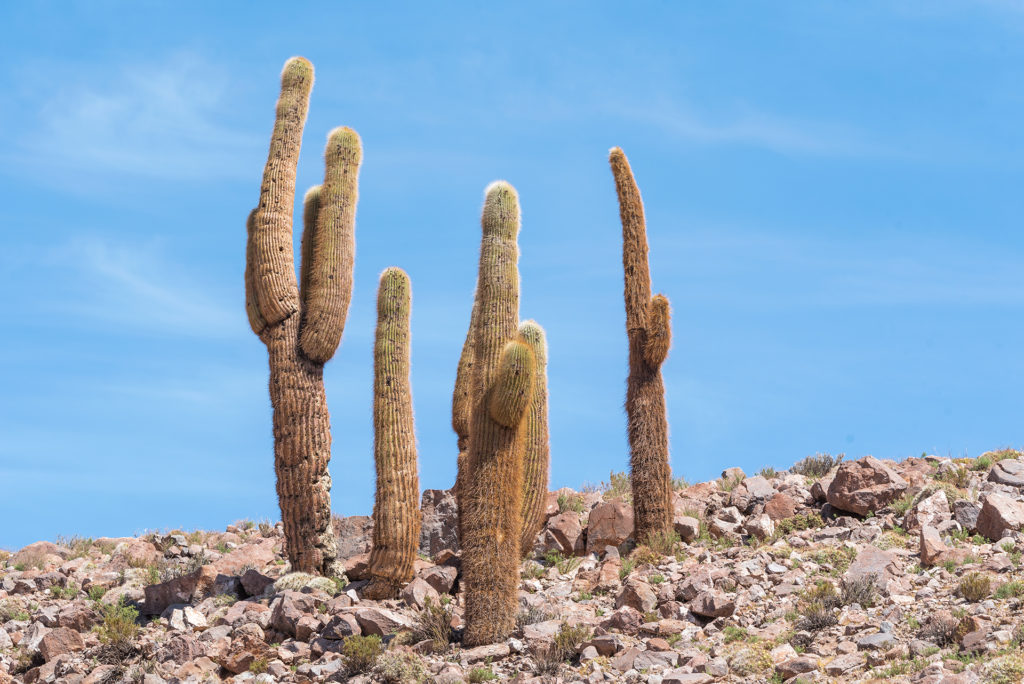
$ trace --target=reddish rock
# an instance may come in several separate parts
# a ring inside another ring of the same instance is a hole
[[[868,456],[856,461],[845,462],[840,465],[827,491],[827,500],[834,508],[862,515],[884,508],[904,494],[908,486],[907,482],[891,468],[877,459]]]
[[[77,601],[68,604],[61,609],[58,615],[57,622],[59,626],[69,628],[79,632],[88,631],[92,626],[98,622],[99,617],[96,611],[86,604]]]
[[[998,541],[1010,531],[1017,531],[1024,527],[1024,504],[1002,494],[991,493],[983,498],[976,525],[978,533],[994,541]]]
[[[418,577],[412,580],[401,592],[401,597],[407,605],[418,610],[422,610],[425,606],[427,601],[431,601],[433,605],[437,605],[439,601],[439,593],[427,582],[423,579]]]
[[[944,491],[940,489],[931,495],[918,502],[905,516],[904,527],[907,531],[920,531],[924,526],[937,527],[943,522],[950,519],[952,515],[948,500]]]
[[[347,578],[353,581],[357,581],[366,579],[370,579],[369,568],[369,554],[361,554],[344,560],[343,565],[344,571]]]
[[[1024,461],[1013,459],[1004,459],[994,464],[990,470],[987,477],[988,481],[1015,487],[1024,487]]]
[[[275,548],[280,542],[275,538],[261,538],[253,543],[246,543],[231,551],[212,564],[215,570],[219,573],[231,576],[237,576],[249,567],[262,568],[272,563],[278,557]]]
[[[805,656],[788,659],[777,665],[776,670],[783,679],[789,679],[802,674],[816,671],[818,667],[818,659],[814,657]]]
[[[63,627],[49,630],[43,637],[39,645],[39,650],[44,659],[48,662],[61,655],[84,650],[85,644],[79,632]]]
[[[657,596],[649,585],[645,582],[630,579],[625,584],[616,599],[615,608],[620,608],[627,606],[631,607],[642,613],[652,611],[657,605]]]
[[[960,562],[964,556],[964,551],[952,549],[943,542],[937,530],[929,526],[923,526],[920,531],[920,555],[921,565],[927,567],[942,564],[948,561]]]
[[[284,591],[273,601],[270,623],[276,630],[294,637],[299,619],[305,615],[313,613],[315,609],[315,600],[309,595],[294,591]]]
[[[204,650],[197,637],[191,634],[178,634],[162,644],[156,653],[158,662],[167,662],[182,663],[187,662],[203,654]]]
[[[451,593],[458,575],[457,568],[447,565],[438,565],[427,568],[419,573],[419,576],[431,586],[438,594]]]
[[[144,590],[145,599],[142,609],[143,613],[149,615],[161,615],[169,605],[191,603],[193,597],[204,595],[214,586],[218,573],[212,565],[205,565],[194,572],[162,583],[146,586]]]
[[[152,543],[143,539],[131,538],[118,545],[113,554],[118,563],[114,563],[119,567],[145,567],[156,562],[164,556]]]
[[[700,521],[694,517],[676,514],[673,520],[674,529],[682,541],[689,543],[695,540],[700,535]]]
[[[241,586],[248,596],[260,596],[269,587],[275,583],[273,579],[252,568],[248,568],[242,575],[240,579]]]
[[[607,546],[618,546],[625,542],[633,533],[633,514],[632,507],[623,502],[599,503],[590,511],[587,530],[587,552],[600,552]]]
[[[689,604],[690,611],[701,616],[710,618],[725,617],[732,615],[735,610],[735,604],[734,600],[717,591],[703,591],[695,597]]]
[[[612,613],[601,623],[601,627],[607,630],[616,630],[626,634],[636,634],[643,621],[641,613],[634,608],[627,606],[623,606]]]
[[[583,537],[579,514],[569,511],[552,517],[547,522],[543,535],[544,551],[555,550],[566,556],[581,555],[584,551]]]
[[[795,516],[796,512],[797,503],[792,497],[785,493],[779,492],[769,499],[765,506],[764,512],[774,521],[784,520]]]
[[[351,613],[340,613],[331,618],[321,631],[321,635],[325,638],[331,640],[340,640],[355,635],[357,636],[362,634],[362,630],[355,615]]]
[[[360,515],[343,517],[335,515],[332,520],[334,533],[337,539],[338,558],[343,559],[362,554],[369,553],[372,547],[373,520],[370,516]]]
[[[453,490],[434,490],[423,491],[421,503],[421,513],[422,517],[420,543],[421,552],[432,558],[437,558],[442,551],[459,551],[457,529],[458,512]]]
[[[219,662],[224,668],[233,673],[238,674],[248,671],[253,662],[258,658],[262,657],[267,650],[262,629],[257,624],[248,623],[236,628],[232,634],[230,646],[226,654],[220,658]]]
[[[398,612],[382,608],[361,608],[354,614],[364,634],[371,635],[385,636],[413,626],[409,618]]]

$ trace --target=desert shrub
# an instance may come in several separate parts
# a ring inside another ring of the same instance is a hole
[[[685,477],[678,477],[672,479],[672,486],[673,490],[678,491],[687,489],[691,486]]]
[[[590,637],[591,633],[590,629],[581,625],[573,626],[563,622],[551,642],[540,642],[534,645],[531,650],[539,674],[546,675],[556,674],[564,663],[575,656],[580,645]]]
[[[73,559],[86,556],[94,541],[91,537],[82,537],[78,535],[74,535],[70,537],[59,535],[54,542],[58,545],[68,549],[71,553],[69,558]]]
[[[934,477],[938,481],[950,484],[961,489],[968,487],[971,480],[971,473],[966,467],[959,465],[954,468],[945,469],[937,473]]]
[[[639,566],[648,565],[655,566],[659,564],[662,559],[663,555],[655,551],[647,545],[641,544],[634,549],[629,556],[629,560],[633,561],[634,566]]]
[[[623,580],[630,575],[636,565],[636,561],[631,558],[626,558],[621,560],[619,575],[620,580]]]
[[[781,520],[775,522],[775,538],[785,536],[795,531],[799,531],[824,527],[825,523],[819,512],[808,512]]]
[[[831,610],[842,605],[842,600],[832,582],[827,580],[821,580],[812,588],[806,592],[806,596],[807,600],[812,602],[816,601],[821,603],[826,609]]]
[[[18,562],[13,566],[16,571],[24,571],[30,569],[35,569],[42,570],[45,566],[45,554],[38,551],[33,551],[29,552],[24,552],[24,555],[21,555]]]
[[[612,471],[609,476],[609,481],[606,483],[602,483],[603,491],[603,498],[605,501],[616,500],[620,500],[628,503],[632,503],[632,489],[628,473],[622,472],[617,473]]]
[[[750,637],[747,628],[729,625],[723,628],[722,633],[726,644],[732,643],[738,641],[745,641]]]
[[[105,594],[107,590],[105,587],[98,585],[94,585],[89,588],[88,593],[88,598],[92,601],[99,602]]]
[[[18,602],[12,599],[7,599],[0,602],[0,623],[4,623],[11,620],[22,621],[28,621],[31,616]]]
[[[385,652],[379,656],[372,668],[373,674],[386,684],[404,684],[424,682],[427,678],[427,672],[420,658],[414,654],[403,651]]]
[[[467,681],[471,684],[478,684],[482,682],[497,680],[498,678],[490,668],[484,667],[480,667],[471,669],[467,677]]]
[[[376,635],[370,636],[350,636],[345,639],[342,649],[342,654],[350,671],[354,673],[365,673],[372,669],[383,651],[380,637]]]
[[[558,615],[547,611],[535,606],[529,606],[518,613],[517,618],[517,629],[521,632],[524,626],[555,619]]]
[[[524,563],[522,570],[522,577],[529,579],[538,579],[544,576],[545,572],[544,566],[532,560],[529,560]]]
[[[275,592],[280,592],[284,590],[290,590],[299,591],[308,587],[312,589],[322,591],[331,595],[335,595],[338,591],[337,586],[333,580],[327,577],[315,576],[302,572],[292,572],[276,580],[274,584],[274,588]]]
[[[266,672],[269,664],[266,657],[256,657],[250,665],[249,672],[256,674],[260,674]]]
[[[79,588],[74,583],[69,583],[64,586],[54,585],[50,587],[50,593],[53,598],[60,599],[71,599],[78,595]]]
[[[945,647],[954,643],[957,635],[958,621],[946,612],[940,612],[929,617],[925,624],[918,632],[918,637],[922,639],[933,643],[940,647]]]
[[[731,670],[741,676],[749,679],[760,675],[764,675],[772,670],[773,663],[768,644],[760,644],[739,648],[729,657],[728,664]]]
[[[827,474],[844,459],[844,454],[833,457],[828,454],[819,454],[813,456],[809,456],[799,461],[790,468],[790,472],[812,478],[820,478]]]
[[[121,602],[101,607],[101,620],[97,630],[98,636],[104,647],[102,660],[106,662],[119,662],[125,660],[134,653],[135,649],[133,642],[138,635],[140,628],[138,622],[139,614],[136,609]]]
[[[876,574],[855,578],[845,578],[841,580],[841,591],[842,595],[841,600],[843,605],[859,604],[862,608],[868,608],[874,605],[878,594]]]
[[[560,513],[571,512],[581,513],[584,508],[584,500],[581,494],[560,492],[557,498],[557,502]]]
[[[446,649],[451,639],[451,622],[453,611],[450,597],[442,596],[440,600],[435,603],[428,595],[425,599],[424,609],[419,613],[414,629],[414,637],[417,642],[427,640],[431,642],[430,647],[433,652],[439,652]]]
[[[1024,680],[1024,660],[1019,654],[1009,654],[998,657],[984,665],[982,671],[983,681],[987,684],[1015,684]]]
[[[816,632],[838,624],[838,620],[832,609],[826,607],[822,601],[810,601],[804,606],[801,617],[796,624],[797,629],[810,632]]]
[[[1013,597],[1018,598],[1024,595],[1024,582],[1013,580],[1005,583],[999,586],[994,593],[994,597],[998,599],[1004,599]]]
[[[732,492],[743,481],[744,476],[740,474],[736,474],[729,477],[722,477],[717,480],[718,486],[721,491],[728,492]]]
[[[667,531],[655,532],[647,535],[643,545],[647,547],[654,553],[662,557],[672,555],[677,544],[681,542],[679,535],[674,530]]]
[[[989,597],[991,590],[991,581],[987,575],[977,572],[972,572],[962,578],[957,587],[957,592],[964,598],[969,601],[975,602]]]

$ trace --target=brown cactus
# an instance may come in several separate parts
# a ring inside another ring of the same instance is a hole
[[[521,547],[521,557],[527,557],[533,548],[536,537],[543,525],[547,499],[549,468],[548,400],[546,371],[547,361],[547,346],[543,328],[534,321],[526,321],[519,325],[518,338],[532,349],[535,364],[532,399],[526,414],[524,428],[524,466]]]
[[[671,479],[668,451],[668,428],[661,365],[667,356],[670,340],[668,300],[662,294],[652,298],[645,219],[642,200],[628,161],[622,150],[616,147],[610,151],[610,162],[616,185],[623,233],[624,292],[629,350],[629,369],[626,403],[634,513],[635,539],[642,544],[652,535],[671,533],[672,524]]]
[[[473,393],[468,453],[468,478],[462,494],[462,561],[466,627],[463,642],[468,647],[505,639],[515,628],[522,519],[523,455],[523,420],[532,394],[534,358],[529,346],[515,339],[519,308],[517,235],[519,230],[519,204],[514,188],[500,181],[488,187],[484,206],[477,292],[477,320],[474,329]]]
[[[378,315],[374,352],[374,449],[377,488],[373,517],[373,545],[369,561],[371,582],[363,592],[369,598],[379,599],[395,597],[401,588],[412,579],[420,532],[419,490],[410,375],[410,332],[411,286],[407,273],[393,266],[381,274],[377,303]]]
[[[333,130],[327,140],[325,184],[308,192],[305,199],[301,289],[297,286],[292,247],[292,223],[296,169],[313,77],[312,64],[297,56],[285,64],[271,145],[261,187],[259,206],[249,215],[245,274],[246,308],[251,327],[268,348],[270,372],[269,390],[273,409],[276,486],[285,531],[286,549],[292,570],[337,575],[336,542],[331,525],[329,464],[331,449],[330,425],[323,382],[323,363],[332,356],[343,331],[352,284],[352,252],[345,259],[345,245],[353,245],[355,190],[361,153],[358,136],[348,128]],[[300,334],[324,341],[314,345],[300,345]],[[315,316],[306,315],[305,308],[318,312]],[[315,353],[312,357],[303,349],[307,346]]]

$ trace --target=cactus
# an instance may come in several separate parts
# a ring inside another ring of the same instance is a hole
[[[269,389],[273,411],[276,486],[285,532],[287,554],[293,571],[339,575],[330,506],[331,479],[328,470],[331,448],[330,424],[323,381],[323,365],[333,354],[342,336],[352,287],[356,185],[361,154],[359,136],[349,128],[337,128],[328,135],[324,185],[312,188],[305,197],[300,288],[296,278],[291,241],[296,169],[313,80],[313,66],[298,56],[285,64],[272,137],[257,208],[249,215],[245,276],[246,308],[251,327],[268,348],[270,372]]]
[[[672,527],[671,480],[668,452],[668,430],[661,365],[667,356],[670,340],[669,302],[663,295],[657,295],[652,298],[645,221],[642,200],[628,161],[622,150],[616,147],[611,149],[609,158],[617,190],[623,234],[624,293],[629,351],[629,372],[625,407],[628,419],[628,436],[631,450],[630,473],[634,511],[634,537],[641,544],[653,535],[669,533]]]
[[[457,523],[457,534],[461,545],[462,533],[462,517],[463,508],[462,493],[469,478],[468,471],[467,454],[469,439],[472,399],[471,385],[473,369],[475,332],[478,308],[477,296],[474,292],[474,302],[467,334],[458,364],[452,404],[452,427],[456,434],[458,450],[456,479],[454,489],[458,516]]]
[[[467,647],[491,643],[507,638],[515,628],[522,520],[523,452],[523,425],[532,392],[535,364],[530,346],[516,339],[519,305],[517,236],[519,229],[519,210],[517,194],[510,184],[498,181],[487,188],[482,220],[482,236],[477,287],[477,319],[474,329],[472,380],[473,393],[467,458],[468,472],[462,493],[462,581],[465,588],[465,630],[463,642]]]
[[[374,452],[376,471],[376,496],[373,514],[373,545],[369,561],[370,583],[364,591],[365,597],[379,599],[395,597],[403,586],[412,579],[420,532],[419,490],[410,375],[410,328],[411,286],[407,273],[393,266],[381,274],[377,303],[378,317],[374,350]]]
[[[524,428],[524,468],[522,513],[521,556],[525,558],[532,551],[536,537],[543,525],[547,500],[549,461],[548,404],[546,367],[547,363],[547,348],[544,329],[533,321],[526,321],[519,325],[518,339],[530,346],[533,353],[535,364],[532,400],[526,414]]]

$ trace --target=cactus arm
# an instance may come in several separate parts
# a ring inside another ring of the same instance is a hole
[[[472,384],[475,334],[478,316],[477,294],[475,290],[474,301],[469,326],[458,364],[452,402],[452,427],[457,437],[457,470],[454,491],[458,513],[457,529],[458,539],[462,538],[462,526],[463,492],[470,478],[467,454],[473,401]]]
[[[325,156],[325,179],[320,192],[319,212],[312,244],[308,292],[304,293],[303,322],[300,341],[303,352],[312,360],[323,363],[332,357],[341,341],[352,293],[355,244],[355,217],[358,194],[358,175],[362,154],[360,138],[354,130],[340,126],[329,133]]]
[[[627,158],[620,148],[616,147],[610,151],[609,158],[615,182],[618,197],[623,234],[623,257],[627,326],[631,338],[647,325],[647,307],[651,297],[650,275],[648,261],[648,249],[644,211],[641,195]]]
[[[371,584],[364,589],[364,596],[377,599],[392,598],[412,579],[420,533],[419,490],[410,375],[410,332],[411,286],[408,275],[399,268],[390,267],[381,274],[377,300],[378,316],[374,349],[374,451],[377,486],[373,514],[373,544],[369,561]]]
[[[320,204],[320,194],[322,186],[316,185],[309,188],[304,196],[303,205],[303,229],[301,241],[301,253],[299,286],[300,298],[304,309],[307,295],[310,285],[310,271],[313,260],[312,258],[313,244]]]
[[[644,348],[644,355],[647,363],[656,368],[661,366],[667,357],[671,342],[670,308],[668,299],[663,295],[654,295],[650,303]]]
[[[246,310],[251,329],[257,336],[261,336],[267,326],[265,321],[260,313],[256,300],[253,285],[253,238],[255,209],[249,213],[246,222],[247,236],[245,272],[244,274]]]
[[[277,104],[276,117],[270,148],[261,186],[259,204],[254,217],[252,287],[259,310],[267,325],[275,325],[298,311],[299,303],[293,256],[292,235],[292,215],[294,203],[296,169],[300,150],[302,133],[308,110],[309,97],[313,81],[313,66],[302,57],[294,57],[286,63],[282,73],[281,93]]]
[[[517,338],[530,346],[535,362],[533,392],[523,428],[524,432],[523,483],[521,557],[526,557],[532,551],[535,539],[544,523],[548,486],[550,453],[548,427],[548,398],[546,368],[547,364],[547,347],[544,329],[534,321],[525,321],[519,325]]]
[[[521,341],[510,341],[503,349],[489,397],[488,409],[492,419],[507,428],[515,428],[520,424],[529,406],[533,391],[535,361],[530,347]]]

